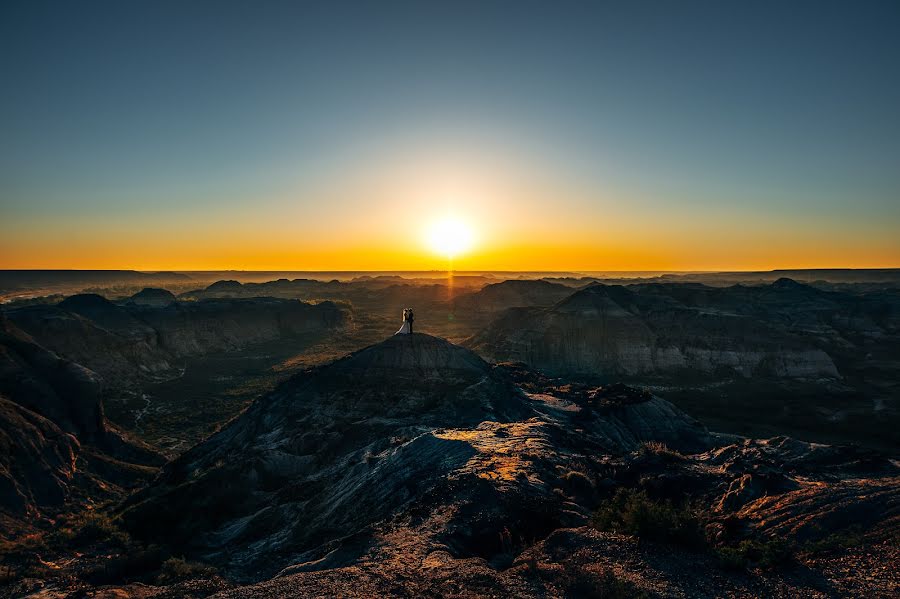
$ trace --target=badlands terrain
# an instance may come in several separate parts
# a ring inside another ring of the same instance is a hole
[[[816,273],[772,273],[606,278],[565,273],[509,279],[495,272],[456,276],[359,274],[341,279],[200,280],[190,273],[169,273],[146,288],[137,274],[119,280],[27,277],[7,286],[0,321],[0,593],[13,597],[540,596],[544,597],[895,596],[900,504],[898,456],[898,285],[895,271]],[[416,308],[416,334],[393,337],[403,307]]]

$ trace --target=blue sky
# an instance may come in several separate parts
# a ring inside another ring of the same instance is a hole
[[[520,201],[529,213],[520,234],[542,235],[569,260],[558,230],[570,226],[586,259],[575,267],[616,268],[616,253],[590,243],[592,222],[605,233],[611,213],[638,238],[659,238],[660,223],[672,222],[675,231],[647,265],[681,267],[805,267],[818,260],[810,246],[832,240],[849,265],[897,266],[900,207],[900,4],[893,2],[584,2],[380,3],[244,2],[5,2],[0,11],[0,59],[4,80],[0,103],[0,233],[8,267],[52,266],[48,247],[90,254],[120,247],[124,266],[177,266],[137,231],[140,246],[124,247],[137,220],[169,239],[196,228],[204,241],[229,232],[249,241],[266,221],[244,219],[249,209],[277,212],[289,205],[297,251],[286,251],[287,238],[252,264],[283,267],[280,255],[303,255],[305,237],[323,246],[312,221],[376,211],[398,188],[362,202],[352,194],[367,192],[363,172],[391,172],[394,181],[408,176],[396,163],[451,161],[460,172],[483,165],[482,152],[507,166],[503,181],[516,180],[542,197],[553,217],[544,220],[535,198]],[[794,265],[748,249],[718,263],[699,260],[714,249],[698,247],[678,258],[679,232],[695,245],[699,233],[744,228],[740,244],[786,243],[791,232],[808,245]],[[230,254],[211,253],[196,266],[227,267]],[[433,200],[421,190],[413,209],[426,213]],[[496,248],[495,257],[480,266],[503,268],[503,252]],[[385,269],[405,266],[400,249],[387,265]],[[494,236],[511,245],[515,227]],[[370,242],[388,250],[387,231]],[[508,190],[507,212],[517,206],[515,192]],[[540,221],[552,221],[555,228],[541,231]],[[823,251],[822,264],[836,258]]]

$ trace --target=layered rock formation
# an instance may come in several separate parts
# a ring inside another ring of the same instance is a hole
[[[541,280],[509,280],[488,285],[476,292],[457,298],[456,302],[457,310],[475,313],[496,313],[512,307],[524,307],[551,306],[571,295],[574,291],[571,287],[564,285]]]
[[[54,306],[38,305],[9,310],[6,316],[43,346],[101,375],[109,385],[121,386],[140,379],[164,378],[173,374],[180,358],[219,351],[231,351],[267,341],[304,335],[323,334],[343,326],[349,315],[330,301],[316,304],[268,298],[207,300],[192,302],[172,301],[169,292],[145,290],[122,303],[114,303],[98,295],[86,294],[73,296]]]
[[[837,363],[850,365],[846,355],[853,344],[852,338],[897,336],[896,306],[818,290],[787,280],[780,280],[769,286],[718,288],[690,285],[589,286],[550,308],[515,308],[503,313],[487,329],[470,339],[467,345],[496,360],[518,360],[549,372],[597,376],[694,374],[698,375],[791,378],[841,378]]]

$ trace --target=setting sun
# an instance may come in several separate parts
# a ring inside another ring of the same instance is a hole
[[[473,241],[472,228],[462,221],[452,217],[446,217],[434,222],[427,231],[426,239],[429,246],[433,251],[448,258],[453,258],[465,252],[471,248]]]

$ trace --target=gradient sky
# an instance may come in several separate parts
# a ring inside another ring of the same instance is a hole
[[[691,270],[900,266],[900,2],[346,2],[54,2],[4,1],[0,22],[0,268],[273,269],[388,269],[443,268],[444,260],[428,251],[421,234],[434,220],[450,214],[472,225],[476,246],[454,264],[460,269]]]

